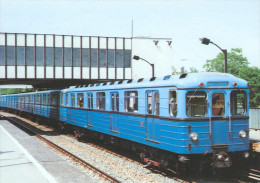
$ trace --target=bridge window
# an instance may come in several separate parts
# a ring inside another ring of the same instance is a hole
[[[10,66],[14,66],[15,64],[15,47],[13,46],[7,46],[7,65]]]
[[[89,109],[93,109],[93,94],[88,94],[88,107]]]
[[[108,52],[108,67],[110,68],[113,67],[111,68],[115,67],[115,50],[109,49]]]
[[[97,95],[97,109],[104,110],[105,110],[105,98],[106,100],[105,96],[105,92],[98,92]]]
[[[17,65],[20,66],[24,66],[25,64],[25,47],[19,46],[15,49],[18,49],[16,50],[17,54]]]
[[[53,56],[54,52],[54,49],[51,47],[47,47],[45,48],[46,62],[46,66],[53,66],[53,58],[54,54]]]
[[[0,44],[0,64],[1,66],[5,65],[5,46],[1,46]]]
[[[106,63],[107,57],[106,56],[107,54],[105,49],[100,49],[99,52],[99,63],[100,65],[98,66],[102,67],[106,67]]]
[[[234,115],[246,115],[247,113],[247,93],[244,91],[232,91],[231,94],[231,114]]]
[[[55,47],[55,66],[59,66],[59,67],[63,65],[63,59],[62,52],[62,48],[57,47],[56,49]]]
[[[67,67],[65,66],[71,67],[72,65],[72,49],[70,48],[64,48],[64,66]]]
[[[98,52],[98,50],[96,49],[91,49],[91,66],[93,67],[97,67]]]
[[[73,92],[71,95],[71,107],[75,107],[75,94]]]
[[[85,67],[89,67],[89,49],[85,48],[83,48],[82,51],[82,66]]]
[[[35,56],[35,54],[34,47],[31,47],[27,46],[26,49],[26,65],[29,66],[34,66]]]
[[[196,91],[191,91],[187,92],[186,97],[186,113],[188,117],[199,117],[206,116],[207,112],[207,96],[206,92],[200,91],[194,90]]]
[[[80,67],[80,56],[81,58],[80,53],[80,49],[78,48],[73,48],[73,66],[78,67]]]
[[[125,94],[125,112],[136,112],[137,114],[138,110],[138,95],[137,91],[126,91]]]
[[[169,115],[172,116],[176,117],[177,115],[177,94],[175,90],[170,90],[169,95]]]
[[[44,66],[44,48],[42,47],[36,47],[36,65],[39,66]]]
[[[80,108],[84,107],[84,94],[82,93],[78,93],[77,96],[77,107],[81,107]]]

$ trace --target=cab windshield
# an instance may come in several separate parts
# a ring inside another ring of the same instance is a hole
[[[206,92],[202,91],[200,91],[194,90],[196,91],[191,91],[187,92],[186,97],[186,113],[188,117],[202,117],[207,115],[207,96]]]
[[[242,91],[238,90],[236,91],[232,91],[231,94],[231,114],[234,115],[246,115],[247,111],[247,95],[245,91]]]

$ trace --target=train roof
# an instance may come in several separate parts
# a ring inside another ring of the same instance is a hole
[[[149,88],[160,87],[173,86],[179,89],[196,88],[200,88],[199,84],[202,83],[205,85],[201,88],[234,88],[233,83],[237,83],[236,87],[241,88],[248,88],[247,81],[236,77],[230,74],[225,73],[209,72],[205,72],[203,73],[193,73],[177,75],[170,75],[162,77],[158,77],[150,78],[142,79],[144,78],[133,80],[124,80],[113,82],[103,83],[99,83],[91,85],[85,86],[73,86],[67,89],[61,90],[64,92],[80,91],[103,90],[105,89],[110,90],[126,89],[137,88]]]
[[[14,95],[19,96],[24,95],[35,94],[50,93],[56,92],[60,92],[60,90],[46,90],[44,91],[39,91],[24,93],[11,94],[1,95],[4,96],[16,96]]]

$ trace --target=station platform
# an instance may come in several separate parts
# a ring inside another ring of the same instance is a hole
[[[5,120],[0,120],[0,182],[3,183],[47,183],[61,183],[65,182],[68,183],[93,182],[93,180],[84,173],[79,170],[60,157],[57,153],[50,149],[41,142],[34,137],[29,135],[7,121]]]

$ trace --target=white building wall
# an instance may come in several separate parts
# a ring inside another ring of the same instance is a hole
[[[133,38],[132,43],[132,57],[136,55],[144,59],[153,64],[154,64],[155,72],[155,77],[166,76],[164,75],[169,75],[172,73],[173,57],[172,44],[172,40],[167,38],[163,39],[162,38],[158,39],[152,38]],[[144,78],[148,78],[152,77],[152,68],[149,64],[144,61],[140,60],[134,60],[132,59],[132,77],[133,79]],[[156,45],[156,41],[158,41],[157,43]]]

